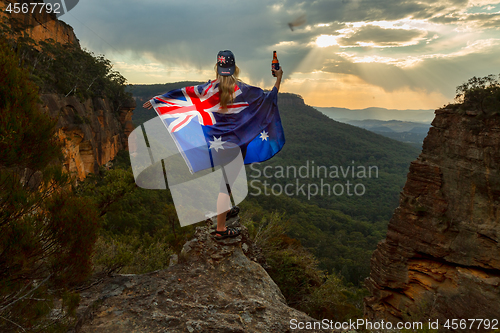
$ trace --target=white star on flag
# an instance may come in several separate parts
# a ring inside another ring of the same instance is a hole
[[[210,141],[209,139],[210,145],[209,149],[213,149],[212,148],[216,150],[217,153],[218,151],[218,149],[224,149],[223,144],[227,142],[221,141],[222,137],[216,138],[214,135],[214,141]]]
[[[260,133],[260,137],[262,140],[262,141],[266,140],[266,142],[268,137],[269,137],[267,132],[265,131],[264,131]]]

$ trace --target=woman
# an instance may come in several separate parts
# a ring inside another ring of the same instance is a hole
[[[220,114],[234,114],[238,103],[234,103],[237,93],[242,94],[246,91],[260,89],[243,84],[238,78],[239,73],[239,69],[236,65],[234,55],[231,51],[225,50],[218,53],[215,67],[216,73],[216,79],[213,83],[218,84],[218,92],[219,108],[216,112]],[[229,168],[226,173],[224,166],[223,168],[224,178],[221,183],[220,189],[217,201],[217,218],[216,239],[220,240],[225,238],[238,236],[240,232],[237,228],[225,227],[226,217],[230,209],[230,201],[231,187],[237,176],[240,170],[232,170]],[[271,93],[276,97],[280,86],[283,72],[281,68],[278,70],[271,69],[276,78],[274,88]],[[245,159],[249,140],[238,144],[246,164],[248,164]],[[228,125],[230,120],[218,116],[217,126],[224,126],[225,121]],[[221,150],[223,158],[234,159],[229,150]],[[147,109],[153,108],[151,102],[148,101],[142,106]],[[235,216],[238,211],[233,209],[230,214]],[[261,160],[253,158],[252,162]],[[241,112],[246,112],[244,108]],[[273,152],[271,156],[277,153]],[[239,137],[243,137],[240,133]]]

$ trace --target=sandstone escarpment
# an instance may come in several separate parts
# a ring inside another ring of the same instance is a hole
[[[436,115],[423,146],[422,154],[411,165],[406,184],[400,196],[400,203],[389,224],[386,239],[379,244],[371,260],[371,275],[365,282],[372,296],[365,298],[365,315],[370,319],[382,319],[394,321],[409,320],[416,317],[437,318],[442,325],[449,319],[500,318],[500,205],[500,116],[484,117],[473,114],[463,115],[448,109],[436,110]]]
[[[75,175],[81,180],[85,178],[87,174],[97,172],[98,168],[113,159],[119,150],[128,148],[128,136],[133,129],[132,114],[135,104],[130,101],[116,110],[107,98],[93,98],[82,102],[75,96],[66,96],[55,94],[46,94],[41,96],[44,110],[53,117],[58,119],[58,138],[63,141],[64,166],[67,171]]]
[[[41,13],[40,10],[43,7],[38,6],[35,11],[32,4],[31,6],[29,14],[17,13],[12,12],[8,15],[5,11],[9,4],[13,4],[17,1],[9,0],[0,0],[0,22],[4,19],[9,19],[13,28],[22,27],[21,32],[16,36],[11,37],[17,37],[22,35],[22,32],[26,32],[28,36],[37,42],[44,41],[49,39],[62,44],[70,43],[79,46],[79,42],[74,33],[73,28],[62,21],[59,21],[54,13],[47,13],[44,6]],[[41,3],[42,1],[37,2]]]
[[[45,112],[58,120],[58,138],[63,142],[64,168],[79,179],[83,180],[87,174],[96,172],[100,166],[104,165],[113,159],[119,150],[128,148],[128,136],[133,129],[132,113],[135,108],[135,101],[124,98],[120,107],[116,108],[108,98],[94,98],[81,101],[74,95],[66,97],[60,94],[43,94],[41,97],[42,103],[41,107]],[[26,34],[36,42],[48,40],[52,43],[71,44],[80,47],[72,27],[57,19],[55,14],[46,12],[46,7],[41,8],[40,3],[24,3],[31,6],[29,13],[22,14],[22,5],[17,3],[20,13],[7,13],[5,8],[17,2],[8,0],[0,0],[0,22],[5,29],[4,31],[10,38],[17,39]],[[37,10],[33,10],[34,4],[38,5]],[[13,12],[15,7],[11,6]]]
[[[210,226],[197,228],[194,238],[185,244],[178,263],[172,263],[168,269],[140,275],[118,275],[81,293],[82,301],[78,311],[80,320],[74,331],[83,333],[134,332],[140,333],[161,332],[194,332],[243,333],[290,332],[290,320],[295,319],[301,322],[310,322],[315,320],[305,314],[287,306],[281,291],[259,263],[259,252],[249,239],[247,229],[242,226],[242,235],[217,242],[213,239]],[[306,332],[332,332],[329,330],[309,330]]]

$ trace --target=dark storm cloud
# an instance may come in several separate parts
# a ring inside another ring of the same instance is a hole
[[[386,29],[368,23],[375,21],[391,21],[411,18],[428,20],[437,23],[460,23],[464,20],[483,28],[497,28],[499,24],[498,14],[477,14],[464,16],[463,11],[467,6],[469,0],[317,0],[313,1],[295,0],[284,0],[272,2],[262,0],[244,1],[228,0],[194,1],[163,0],[138,2],[129,0],[83,1],[71,12],[100,37],[85,29],[78,31],[78,36],[89,48],[98,53],[133,53],[139,58],[149,54],[161,62],[191,69],[207,69],[213,66],[217,52],[223,49],[231,49],[235,54],[237,63],[241,68],[244,75],[257,82],[263,81],[267,84],[271,82],[270,63],[272,50],[277,49],[279,58],[284,67],[285,78],[300,65],[304,68],[303,60],[315,49],[314,42],[320,34],[339,36],[338,30],[351,26],[351,22],[368,22],[366,26],[358,27],[352,35],[342,36],[338,44],[352,46],[359,42],[372,42],[379,46],[396,46],[425,36],[422,30]],[[428,85],[428,89],[440,91],[447,90],[446,82],[439,86],[439,79],[429,79],[421,73],[439,74],[444,77],[460,79],[470,73],[477,75],[473,70],[483,71],[487,64],[499,62],[490,55],[473,55],[451,58],[426,59],[412,69],[404,69],[390,64],[370,63],[360,64],[335,54],[340,49],[332,47],[324,51],[314,64],[311,60],[307,65],[309,70],[320,69],[335,73],[351,73],[370,83],[391,91],[403,86],[418,89]],[[307,23],[291,30],[287,24],[302,15]],[[70,14],[63,18],[72,24]],[[415,48],[411,51],[417,56],[420,49]],[[454,66],[462,66],[459,74]]]
[[[308,27],[323,23],[341,24],[348,22],[383,20],[395,20],[417,15],[429,17],[443,9],[463,5],[465,0],[452,0],[440,1],[441,6],[435,5],[436,1],[364,0],[319,0],[315,1],[287,0],[274,2],[278,9],[273,11],[272,2],[260,0],[248,1],[231,1],[223,0],[201,1],[147,1],[141,2],[126,0],[119,1],[115,0],[107,1],[87,0],[74,9],[74,14],[85,18],[85,24],[97,32],[116,49],[152,52],[160,59],[181,62],[196,62],[203,66],[214,61],[206,55],[215,53],[222,47],[238,47],[245,57],[261,56],[269,47],[282,41],[297,39],[301,42],[308,42],[323,31],[314,29],[306,32],[306,26],[298,27],[294,33],[288,27],[288,22],[301,15],[305,15]],[[335,31],[333,27],[323,30]]]
[[[88,31],[83,30],[84,36],[78,36],[82,39],[91,40],[92,48],[101,48],[102,52],[113,51],[123,52],[146,53],[153,55],[158,61],[199,69],[215,64],[216,53],[222,49],[231,49],[235,54],[237,62],[251,62],[255,59],[265,59],[265,64],[270,63],[272,46],[291,37],[293,33],[287,25],[291,15],[270,9],[268,1],[254,1],[250,2],[217,0],[198,3],[183,1],[135,2],[129,1],[108,1],[100,2],[89,0],[80,5],[81,9],[74,14],[85,18],[85,24],[100,35],[112,48]],[[299,49],[297,58],[303,57]],[[269,68],[264,70],[268,74]]]
[[[410,17],[422,19],[427,19],[435,16],[454,12],[465,7],[469,0],[444,0],[440,1],[430,0],[406,0],[408,1],[393,0],[321,0],[305,2],[298,0],[296,1],[286,1],[289,8],[296,8],[308,13],[308,24],[332,22],[334,21],[345,22],[352,22],[384,20],[391,21]]]

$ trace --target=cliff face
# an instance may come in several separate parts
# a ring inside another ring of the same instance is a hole
[[[442,324],[448,319],[500,318],[500,245],[500,117],[483,118],[474,114],[461,115],[451,109],[436,110],[436,115],[424,144],[422,153],[411,165],[406,184],[400,196],[400,203],[389,224],[386,239],[379,244],[371,259],[371,275],[365,282],[372,296],[365,298],[365,315],[370,319],[383,319],[395,321],[408,320],[409,315],[438,318]]]
[[[33,14],[26,15],[21,13],[8,15],[4,12],[0,12],[0,21],[5,18],[10,18],[11,20],[10,24],[14,27],[19,25],[22,26],[31,26],[31,28],[25,29],[28,35],[37,42],[51,39],[62,44],[69,43],[74,44],[79,46],[79,42],[75,35],[72,27],[57,19],[55,14],[46,12],[44,8],[40,14],[40,5],[37,10],[35,10]],[[16,1],[10,0],[0,0],[0,9],[5,10],[8,6],[10,4],[16,3]]]
[[[128,136],[133,129],[132,114],[136,104],[132,101],[124,101],[125,105],[115,111],[109,99],[97,98],[81,101],[74,96],[65,97],[59,94],[46,94],[41,96],[42,103],[41,108],[53,117],[58,119],[58,137],[64,143],[63,150],[65,159],[63,163],[66,170],[75,175],[81,180],[85,178],[87,174],[96,172],[99,166],[104,165],[114,158],[119,150],[128,148]],[[14,39],[21,37],[24,31],[37,42],[51,39],[55,42],[75,44],[79,48],[79,42],[74,33],[72,27],[57,19],[56,15],[47,13],[38,9],[32,14],[13,14],[9,15],[5,12],[0,12],[0,23],[4,23],[8,27],[7,32]],[[0,9],[5,10],[8,5],[16,2],[9,0],[0,0]]]
[[[128,136],[133,129],[133,125],[131,119],[135,104],[125,105],[118,110],[113,110],[111,103],[107,99],[99,98],[89,99],[81,103],[75,96],[64,97],[64,95],[46,94],[41,96],[44,110],[53,117],[58,119],[58,138],[64,142],[63,152],[65,157],[64,166],[67,171],[75,175],[81,180],[85,178],[87,174],[96,172],[99,166],[104,165],[115,157],[118,151],[122,149],[128,149]]]
[[[218,242],[213,239],[210,226],[196,228],[195,238],[184,244],[179,263],[172,262],[168,269],[141,275],[118,275],[81,293],[82,301],[77,312],[80,319],[73,332],[91,333],[126,332],[148,333],[153,332],[253,332],[257,333],[276,332],[290,332],[290,320],[295,319],[299,322],[316,321],[303,313],[287,306],[281,291],[258,262],[258,251],[249,239],[247,229],[242,226],[242,235]],[[312,329],[307,332],[328,332]]]

